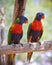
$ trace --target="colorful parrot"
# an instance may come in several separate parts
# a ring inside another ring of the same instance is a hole
[[[23,35],[23,28],[22,27],[23,23],[28,23],[28,19],[24,16],[21,16],[17,17],[17,18],[14,23],[15,24],[11,24],[13,25],[9,28],[8,37],[8,42],[9,46],[11,44],[19,44],[21,39]],[[13,65],[12,64],[14,60],[15,54],[10,54],[12,55],[8,55],[8,60],[10,61],[7,61],[11,64],[9,65]]]
[[[44,19],[45,15],[44,17],[44,13],[40,12],[39,11],[36,15],[36,17],[32,23],[30,23],[28,29],[27,34],[27,38],[28,42],[39,42],[40,39],[43,33],[43,28],[41,20]],[[28,52],[27,56],[27,60],[30,62],[33,52]]]

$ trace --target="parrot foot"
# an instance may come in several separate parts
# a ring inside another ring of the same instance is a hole
[[[23,46],[23,44],[21,43],[22,48]]]
[[[16,47],[16,44],[13,44],[13,47]]]
[[[33,44],[29,44],[29,47],[33,46],[31,45]]]
[[[41,45],[41,44],[40,40],[38,43]]]

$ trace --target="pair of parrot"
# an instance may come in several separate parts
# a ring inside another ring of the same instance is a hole
[[[27,32],[27,38],[28,42],[38,42],[40,39],[43,33],[43,28],[42,24],[41,19],[44,19],[44,13],[40,12],[39,11],[36,15],[36,16],[33,22],[29,24],[29,26]],[[19,44],[21,39],[23,35],[23,31],[22,27],[23,23],[27,23],[28,21],[28,19],[24,16],[19,16],[18,18],[17,16],[16,22],[15,20],[14,25],[13,23],[9,30],[8,35],[8,44],[13,44],[11,43],[18,44]],[[28,52],[27,55],[27,60],[30,62],[33,52]],[[9,58],[10,62],[13,62],[15,55],[16,54],[12,54],[8,56],[10,57]],[[10,64],[12,65],[12,63]]]

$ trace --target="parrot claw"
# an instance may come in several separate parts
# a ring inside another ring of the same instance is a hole
[[[23,44],[20,44],[20,48],[23,48]]]
[[[37,42],[39,43],[40,46],[41,44],[41,42]]]
[[[29,46],[30,48],[32,44],[29,44]]]
[[[13,44],[13,47],[16,47],[16,44]]]
[[[21,43],[22,48],[23,46],[23,44]]]

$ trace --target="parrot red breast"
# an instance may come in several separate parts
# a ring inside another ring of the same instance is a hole
[[[36,16],[33,22],[29,24],[28,30],[27,33],[27,38],[28,42],[39,42],[40,39],[43,33],[43,28],[41,20],[44,19],[45,15],[44,17],[44,13],[40,12],[39,11],[36,15]],[[27,55],[27,60],[30,62],[33,52],[28,52]]]

